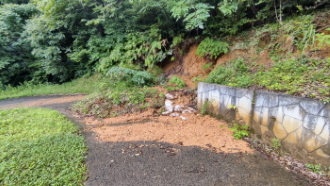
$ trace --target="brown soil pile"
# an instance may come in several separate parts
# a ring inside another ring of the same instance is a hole
[[[193,78],[198,77],[206,77],[207,75],[210,71],[202,67],[206,64],[210,62],[209,61],[200,56],[196,55],[196,52],[198,45],[194,45],[190,47],[189,52],[179,59],[177,60],[166,62],[164,66],[162,68],[165,72],[167,77],[169,77],[169,79],[172,75],[176,75],[178,76],[183,80],[184,80],[188,87],[194,88],[197,84],[197,82],[193,80]]]
[[[82,122],[87,124],[86,125],[87,130],[95,132],[99,141],[104,142],[118,142],[141,141],[147,141],[164,142],[186,146],[198,146],[206,148],[210,148],[215,152],[220,152],[235,153],[239,152],[250,153],[254,150],[250,148],[248,143],[242,140],[235,140],[232,136],[233,132],[228,129],[228,124],[218,120],[209,116],[201,116],[198,112],[194,113],[177,113],[188,119],[184,120],[178,116],[167,116],[163,115],[159,116],[159,109],[154,108],[150,108],[142,113],[134,113],[108,118],[84,117]],[[169,92],[177,98],[171,100],[174,105],[181,105],[186,107],[188,105],[193,107],[196,95],[193,90],[178,90]],[[158,87],[158,92],[166,92],[166,90]]]
[[[85,118],[83,122],[86,123],[88,129],[96,133],[99,140],[103,142],[114,142],[147,141],[164,142],[186,146],[198,146],[207,148],[211,148],[215,152],[237,153],[238,152],[250,153],[254,150],[250,148],[248,143],[242,140],[237,140],[233,139],[231,131],[227,128],[227,124],[217,120],[208,116],[201,117],[200,115],[190,114],[185,114],[183,115],[189,119],[185,121],[178,117],[163,116],[157,117],[153,116],[152,112],[143,112],[145,113],[121,116],[113,118],[97,119],[91,117]]]

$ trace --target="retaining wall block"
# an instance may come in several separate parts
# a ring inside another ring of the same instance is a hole
[[[330,143],[328,140],[328,143],[320,148],[321,150],[322,148],[323,152],[329,155],[330,155]]]
[[[320,137],[325,140],[329,142],[330,138],[330,121],[328,121],[325,125],[322,131],[319,135],[319,137]]]
[[[280,104],[279,103],[278,95],[273,93],[264,93],[264,98],[263,107],[276,107]]]
[[[327,154],[321,149],[317,149],[315,152],[316,155],[324,158],[330,158],[330,156]]]
[[[269,124],[269,120],[271,119],[269,115],[269,108],[263,108],[262,111],[263,118],[262,119],[261,124],[265,126],[268,126]]]
[[[237,105],[236,105],[239,109],[243,109],[247,112],[251,112],[252,110],[252,100],[247,98],[248,97],[243,96],[245,97],[239,98],[237,98]]]
[[[328,120],[328,118],[316,116],[317,115],[307,114],[305,118],[303,123],[304,127],[313,131],[317,135],[321,133],[325,125]]]
[[[298,105],[291,105],[289,106],[285,106],[283,107],[283,111],[285,115],[290,116],[299,120],[303,120],[303,118],[304,118],[306,114],[304,110]]]
[[[284,147],[297,157],[304,160],[319,163],[323,163],[330,167],[330,104],[324,104],[316,100],[305,98],[300,98],[289,95],[244,89],[205,83],[199,83],[197,92],[198,108],[201,109],[206,100],[213,101],[209,109],[215,114],[219,114],[230,120],[234,120],[244,125],[248,125],[254,129],[257,134],[261,134],[263,139],[269,141],[275,137],[279,139],[283,142]],[[229,106],[235,106],[236,110],[230,109]]]
[[[299,142],[299,138],[298,134],[294,131],[287,135],[288,136],[284,139],[283,140],[282,142],[284,143],[288,143],[292,145],[297,145]]]
[[[290,95],[279,95],[279,106],[294,105],[299,104],[301,100],[301,99],[294,97]]]
[[[227,87],[227,94],[231,96],[236,97],[237,88],[231,87]]]
[[[316,115],[321,111],[324,106],[324,104],[320,102],[314,100],[310,100],[305,98],[305,100],[302,100],[300,103],[301,107],[308,113]]]
[[[221,95],[219,90],[211,90],[213,91],[209,91],[209,96],[208,94],[209,100],[210,101],[215,102],[219,102],[220,101],[220,97]]]
[[[224,86],[220,86],[220,90],[221,94],[225,94],[225,95],[229,94],[226,92],[228,91],[228,87]]]
[[[312,132],[307,130],[304,130],[302,138],[302,140],[304,144],[304,150],[305,148],[308,152],[312,152],[318,149],[322,146],[326,145],[329,142],[325,140],[316,135]]]
[[[268,132],[270,132],[268,128],[269,127],[263,126],[260,127],[260,128],[263,135]]]
[[[276,117],[276,121],[283,123],[284,117],[285,115],[283,111],[283,107],[279,107],[277,111],[278,111]]]
[[[238,88],[236,89],[236,93],[235,97],[240,98],[246,95],[249,91],[248,89],[244,89]]]
[[[252,100],[253,104],[255,104],[253,98],[254,100],[254,92],[255,94],[254,90],[248,90],[244,96]]]
[[[246,125],[250,125],[250,112],[248,112],[243,109],[237,108],[237,115],[238,113],[241,119],[242,117],[242,119],[245,123]]]
[[[223,94],[221,94],[220,99],[221,99],[220,110],[219,108],[220,113],[224,114],[228,111],[228,107],[231,103],[231,97],[227,95]]]
[[[206,85],[207,87],[207,84],[202,82],[199,82],[198,85],[197,90],[197,94],[202,93],[203,93],[205,89],[204,88]]]
[[[327,103],[323,109],[321,110],[319,115],[321,116],[330,118],[330,103]]]
[[[255,108],[256,107],[262,107],[265,99],[265,96],[260,92],[255,92],[255,96],[253,101],[254,101]]]
[[[302,126],[302,121],[295,118],[289,116],[285,116],[282,124],[287,132],[290,133],[296,130]]]
[[[274,125],[273,130],[272,128],[274,134],[278,139],[283,140],[287,135],[288,134],[285,129],[282,125],[282,124],[278,122],[274,122]]]
[[[253,112],[253,118],[252,118],[254,122],[258,123],[259,125],[261,123],[263,116],[261,112]]]

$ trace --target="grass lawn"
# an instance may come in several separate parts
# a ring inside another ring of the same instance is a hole
[[[78,128],[64,116],[53,110],[36,108],[19,108],[21,109],[4,110],[0,112],[0,185],[56,185],[61,186],[66,185],[82,185],[86,178],[86,167],[84,163],[87,149],[84,139],[78,132]]]
[[[28,83],[23,84],[17,87],[12,87],[8,86],[3,89],[2,90],[0,86],[0,100],[11,98],[29,96],[39,95],[56,94],[65,94],[82,93],[86,93],[88,94],[94,92],[97,88],[98,85],[100,81],[104,81],[105,78],[98,74],[97,74],[90,77],[82,77],[71,82],[65,83],[60,85],[58,84],[43,84],[35,85]]]

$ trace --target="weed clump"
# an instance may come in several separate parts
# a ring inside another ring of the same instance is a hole
[[[245,137],[248,137],[249,135],[249,131],[248,133],[249,127],[248,125],[240,125],[235,123],[233,127],[229,127],[230,130],[234,132],[233,135],[234,138],[237,139],[241,139]]]
[[[121,67],[113,67],[105,74],[109,77],[110,77],[112,83],[121,82],[125,82],[130,85],[139,86],[147,86],[151,85],[156,82],[155,81],[156,78],[146,71],[139,71]]]
[[[175,75],[171,77],[168,82],[168,86],[165,88],[168,90],[176,90],[182,88],[184,88],[186,85],[184,81],[185,80],[183,80],[179,77]]]
[[[253,79],[250,75],[248,69],[249,69],[243,58],[239,58],[228,62],[226,66],[219,66],[214,69],[205,80],[208,83],[212,83],[225,85],[237,87],[241,87],[246,88],[253,84]]]

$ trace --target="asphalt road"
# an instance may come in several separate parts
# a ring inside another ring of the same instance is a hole
[[[55,95],[48,96],[39,96],[19,98],[0,101],[0,109],[8,109],[18,107],[40,107],[53,109],[57,110],[66,116],[79,126],[89,148],[86,159],[86,163],[88,168],[88,178],[85,185],[90,186],[198,186],[288,186],[309,185],[309,181],[287,170],[271,160],[269,160],[261,154],[257,152],[252,154],[232,153],[215,153],[207,149],[196,146],[181,146],[177,144],[172,144],[153,141],[138,141],[110,143],[99,142],[93,132],[86,131],[84,123],[78,118],[73,116],[69,108],[71,104],[82,96],[75,99],[71,99],[80,95],[67,96]]]

